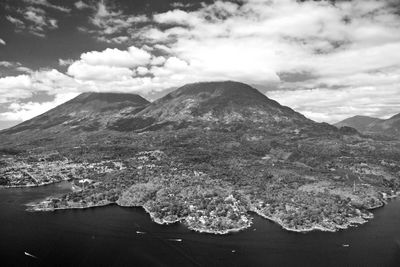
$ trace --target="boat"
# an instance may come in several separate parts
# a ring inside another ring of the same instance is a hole
[[[170,241],[178,242],[182,242],[182,239],[167,239]]]
[[[140,231],[136,231],[137,234],[147,234],[144,232]]]
[[[349,247],[351,245],[347,244],[344,244],[341,246],[345,247]]]

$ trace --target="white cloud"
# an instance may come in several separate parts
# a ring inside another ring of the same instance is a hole
[[[6,45],[6,42],[4,40],[0,38],[0,44],[2,45]]]
[[[97,7],[93,10],[95,11],[92,17],[90,17],[89,21],[97,30],[87,30],[90,32],[95,34],[96,38],[100,41],[110,43],[123,43],[129,40],[125,35],[127,31],[135,25],[142,23],[150,21],[145,15],[129,15],[123,14],[123,10],[119,10],[112,6],[112,2],[101,1],[97,3]]]
[[[120,50],[115,48],[111,49],[109,48],[103,51],[99,52],[95,51],[82,54],[81,56],[81,60],[90,65],[99,65],[121,67],[132,67],[146,64],[150,61],[151,55],[146,51],[132,46],[126,51]]]
[[[82,1],[78,1],[74,3],[74,5],[77,9],[81,10],[91,8],[91,6],[86,3]]]
[[[10,23],[14,24],[17,30],[18,31],[19,31],[25,28],[25,23],[21,20],[12,16],[8,15],[7,14],[6,18]]]
[[[157,56],[159,57],[153,57],[151,61],[151,65],[155,65],[155,66],[164,64],[165,60],[166,61],[165,57],[161,56]]]
[[[0,61],[0,66],[5,67],[13,67],[15,64],[15,62],[4,61]]]
[[[2,78],[0,78],[0,103],[4,103],[9,101],[11,99],[22,98],[26,98],[31,96],[31,80],[29,76],[27,75],[21,75],[17,76],[10,76]]]
[[[188,12],[177,9],[174,10],[165,12],[166,13],[156,14],[153,17],[153,18],[155,22],[165,24],[184,24],[193,25],[197,23],[202,23],[203,21],[199,18],[197,16],[193,16],[189,13]]]
[[[77,96],[77,93],[59,93],[53,101],[43,102],[42,103],[34,102],[23,103],[17,102],[13,103],[8,106],[9,111],[0,114],[0,120],[7,121],[24,121],[32,118],[41,114]]]
[[[46,11],[41,8],[32,6],[28,6],[23,9],[17,9],[16,11],[21,17],[21,19],[8,15],[6,17],[7,20],[15,26],[17,32],[27,31],[28,32],[39,37],[45,37],[46,30],[53,30],[58,28],[58,22],[56,19],[48,17]],[[43,3],[47,1],[38,1],[38,3]]]
[[[8,102],[31,97],[36,92],[46,92],[51,95],[56,95],[62,93],[76,93],[92,89],[90,88],[84,88],[83,85],[76,81],[72,78],[54,69],[48,70],[33,71],[27,68],[20,71],[24,71],[29,72],[29,75],[25,74],[16,76],[9,76],[0,78],[0,99],[1,103],[6,103]]]
[[[104,36],[97,37],[98,40],[103,42],[108,43],[121,44],[126,43],[131,39],[127,36],[118,36],[110,38],[105,36]]]
[[[27,67],[21,66],[17,66],[15,69],[15,70],[21,72],[26,73],[30,74],[28,73],[33,73],[33,70]]]
[[[32,82],[32,87],[34,91],[44,91],[51,95],[55,95],[60,93],[73,92],[81,92],[86,91],[81,84],[74,79],[62,73],[55,69],[48,70],[43,70],[34,72],[30,75]]]
[[[149,70],[145,67],[140,66],[140,68],[139,66],[136,70],[138,74],[142,76],[148,74],[149,72]]]
[[[68,69],[68,74],[73,76],[74,78],[85,81],[101,81],[126,80],[130,78],[134,73],[133,71],[127,68],[104,65],[92,65],[82,61],[78,61],[70,65]]]
[[[32,69],[29,68],[24,66],[19,62],[1,61],[0,62],[0,67],[4,67],[10,69],[20,72],[31,73],[33,72]]]
[[[59,65],[62,66],[67,66],[71,65],[74,61],[73,59],[59,59],[58,62]]]
[[[64,12],[67,13],[68,13],[72,10],[69,8],[57,5],[52,4],[46,0],[24,0],[24,2],[30,4],[34,5],[38,5],[49,8],[54,9],[58,11]]]
[[[267,96],[280,102],[281,104],[289,106],[306,116],[316,121],[334,123],[349,117],[361,114],[369,116],[384,118],[400,112],[399,108],[400,98],[399,90],[397,86],[383,85],[378,87],[374,86],[358,87],[354,88],[350,87],[339,89],[328,89],[324,88],[314,89],[305,89],[290,91],[273,91],[267,92]]]

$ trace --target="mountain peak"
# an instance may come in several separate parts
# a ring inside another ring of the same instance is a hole
[[[125,102],[133,102],[137,104],[148,104],[149,102],[138,94],[125,93],[103,92],[87,92],[79,95],[75,98],[70,101],[70,103],[76,103],[85,104],[94,101],[99,101],[108,103]]]
[[[87,92],[81,94],[74,98],[36,117],[4,131],[6,133],[16,133],[28,130],[54,131],[79,130],[89,131],[101,129],[111,120],[119,117],[121,113],[135,114],[151,103],[137,94],[121,93],[107,93]]]
[[[206,93],[222,95],[223,94],[233,94],[238,95],[236,94],[253,93],[260,93],[260,92],[248,85],[240,82],[232,81],[212,81],[210,82],[200,82],[187,84],[179,88],[171,94],[175,95],[173,96],[178,96],[182,94],[186,94],[193,95],[201,93]]]
[[[277,102],[269,98],[254,88],[246,84],[232,81],[215,81],[211,82],[202,82],[187,84],[179,88],[160,99],[147,106],[146,108],[134,115],[129,115],[125,118],[115,122],[115,128],[112,124],[113,129],[132,130],[138,130],[138,124],[142,129],[154,124],[163,124],[168,125],[173,124],[182,125],[187,122],[206,123],[226,123],[241,122],[262,123],[270,125],[273,123],[279,123],[287,125],[294,125],[293,121],[301,123],[309,123],[309,120],[300,114],[287,107],[281,105]]]
[[[223,108],[228,105],[235,105],[243,107],[248,106],[264,106],[277,107],[281,105],[275,101],[270,99],[256,89],[244,83],[233,81],[213,81],[209,82],[201,82],[186,84],[157,101],[159,103],[168,102],[174,99],[180,101],[187,101],[201,103],[209,108]]]
[[[264,100],[269,99],[263,94],[256,89],[246,84],[240,82],[232,81],[214,81],[210,82],[200,82],[187,84],[179,88],[173,92],[167,95],[167,99],[176,98],[188,97],[189,98],[206,99],[208,98],[224,100],[228,102],[233,101],[237,103],[241,103],[246,102],[246,104],[249,104],[249,98],[256,102],[260,98]]]

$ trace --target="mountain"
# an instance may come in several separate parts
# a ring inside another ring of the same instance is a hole
[[[151,103],[139,95],[116,93],[84,93],[73,99],[43,114],[0,133],[9,134],[38,133],[40,137],[42,133],[58,133],[62,135],[68,132],[100,132],[106,130],[122,132],[137,132],[152,131],[162,129],[176,129],[195,125],[204,127],[239,124],[250,126],[250,124],[267,127],[274,132],[299,130],[305,128],[317,128],[312,131],[335,132],[336,128],[329,125],[316,123],[308,119],[301,114],[270,99],[256,89],[244,83],[229,81],[221,82],[205,82],[188,84],[181,87],[161,98]]]
[[[381,119],[365,116],[355,116],[344,120],[334,125],[340,128],[341,127],[346,126],[354,128],[361,132],[368,134],[373,134],[386,135],[390,136],[399,137],[400,131],[400,114],[397,114],[388,119]]]
[[[95,93],[91,92],[81,94],[75,98],[45,113],[11,128],[1,131],[5,134],[12,134],[24,132],[40,131],[49,132],[59,132],[65,130],[72,130],[95,131],[104,128],[110,118],[114,118],[126,113],[132,114],[138,112],[147,106],[150,102],[140,96],[135,94],[117,93]]]
[[[380,121],[380,119],[367,116],[362,116],[358,115],[346,119],[335,124],[334,125],[339,128],[342,127],[346,126],[354,128],[359,131],[362,132],[366,131],[366,128],[367,130],[369,124],[374,123],[372,122]]]
[[[181,127],[189,122],[192,123],[202,123],[210,124],[217,123],[221,124],[242,123],[262,123],[265,125],[280,124],[280,127],[301,124],[312,124],[313,122],[302,115],[287,107],[281,105],[277,102],[268,98],[257,90],[248,85],[242,83],[230,81],[222,82],[205,82],[188,84],[181,87],[149,105],[141,111],[135,114],[130,114],[111,123],[110,127],[115,130],[124,131],[156,129],[160,127]]]

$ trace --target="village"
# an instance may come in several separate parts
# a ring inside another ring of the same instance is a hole
[[[105,160],[98,162],[82,162],[80,163],[72,161],[66,158],[60,158],[59,153],[49,153],[36,156],[14,157],[6,156],[0,157],[0,187],[30,187],[41,186],[64,181],[71,180],[78,186],[83,187],[92,183],[93,181],[86,178],[94,174],[99,174],[108,173],[117,170],[122,170],[125,168],[122,163],[109,160]]]

